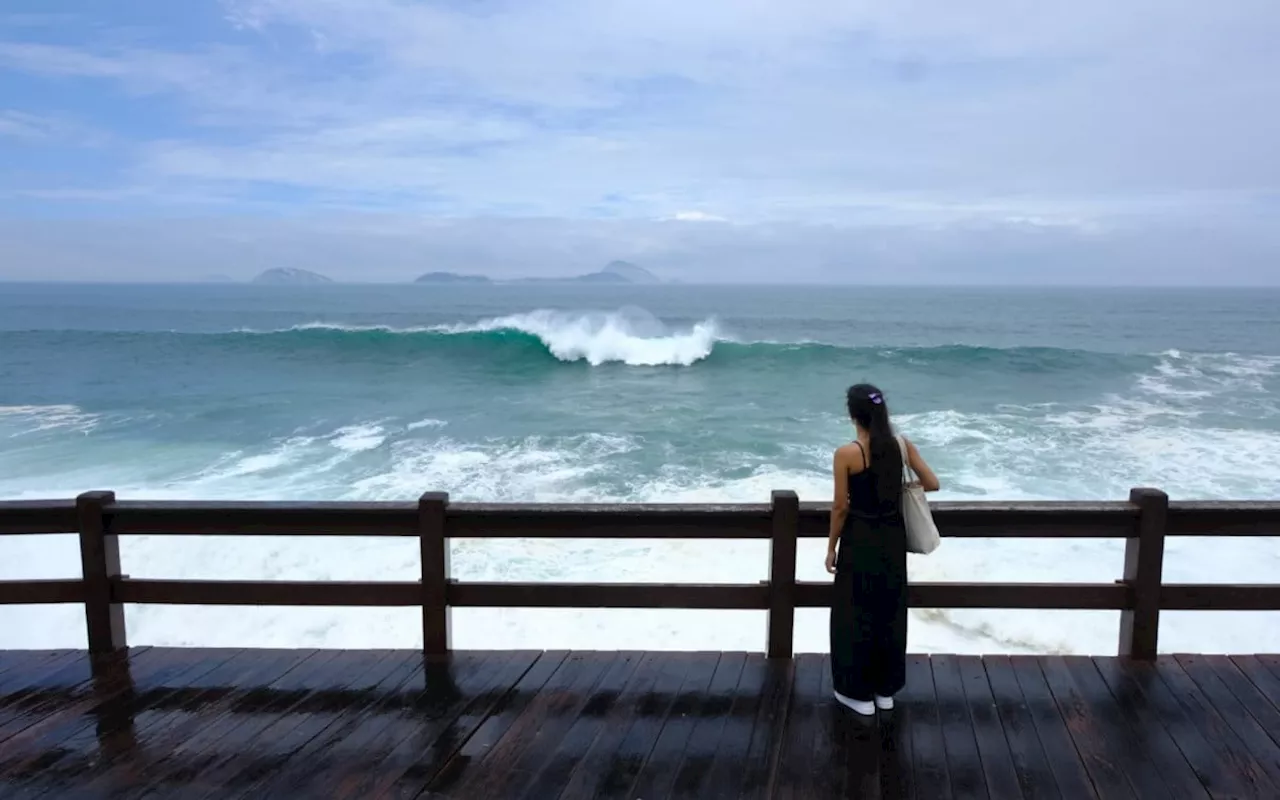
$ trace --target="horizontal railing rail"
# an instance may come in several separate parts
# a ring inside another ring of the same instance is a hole
[[[416,503],[330,503],[117,501],[111,492],[90,492],[74,500],[0,502],[0,535],[73,533],[80,537],[81,579],[0,581],[0,604],[80,603],[85,607],[89,650],[96,655],[125,648],[124,604],[305,606],[393,606],[422,608],[424,650],[429,656],[449,651],[450,608],[459,607],[738,609],[768,611],[767,654],[773,658],[793,655],[795,609],[829,606],[831,583],[796,581],[797,540],[828,535],[828,506],[800,502],[793,492],[781,491],[767,504],[536,504],[450,503],[446,494],[428,493]],[[934,503],[931,508],[944,538],[1109,538],[1126,540],[1123,576],[1115,583],[911,583],[907,597],[912,608],[1093,609],[1121,611],[1120,654],[1153,659],[1158,649],[1159,612],[1163,610],[1280,610],[1280,585],[1168,584],[1162,580],[1164,541],[1169,536],[1280,536],[1280,502],[1170,502],[1162,491],[1135,488],[1128,502]],[[450,539],[512,537],[598,539],[769,539],[769,580],[747,584],[648,584],[455,581],[449,570]],[[119,538],[132,535],[414,537],[421,542],[421,579],[416,581],[267,581],[139,579],[121,573]]]

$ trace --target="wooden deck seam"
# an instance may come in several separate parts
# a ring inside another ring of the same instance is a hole
[[[966,699],[966,706],[974,733],[988,794],[996,797],[995,788],[1001,777],[1000,771],[1006,765],[1013,779],[1014,791],[1020,794],[1021,790],[1013,763],[1012,752],[1003,720],[999,714],[985,660],[979,656],[969,657],[961,656],[959,666],[963,693]],[[984,752],[983,738],[979,729],[981,722],[975,715],[975,705],[984,703],[990,698],[990,711],[999,734],[996,753],[988,754]],[[985,688],[985,697],[974,698],[970,696],[969,682],[966,678],[965,668],[967,659],[971,669],[980,670],[982,684]]]
[[[336,650],[136,649],[117,667],[94,678],[82,652],[7,658],[0,685],[0,795],[7,798],[284,797],[525,800],[629,798],[702,800],[861,796],[921,799],[974,797],[1073,800],[1078,797],[1272,798],[1280,792],[1280,656],[1164,655],[1152,664],[1119,657],[909,655],[909,682],[893,715],[866,729],[832,700],[829,655],[810,654],[793,661],[743,653],[473,651],[428,661],[393,650]]]
[[[1268,734],[1274,743],[1280,748],[1280,724],[1276,724],[1280,714],[1273,700],[1255,686],[1229,657],[1207,657],[1221,680],[1255,720]],[[1241,681],[1253,693],[1259,696],[1260,702],[1242,695]]]
[[[537,651],[526,667],[508,680],[506,688],[494,698],[483,711],[483,716],[456,742],[447,755],[439,759],[434,772],[421,778],[421,789],[408,795],[410,797],[432,796],[431,786],[452,766],[463,750],[496,715],[507,708],[520,684],[554,652],[561,654],[555,665],[544,679],[534,690],[535,696],[562,666],[567,654],[563,651],[544,651]],[[465,714],[469,705],[460,711],[458,716]]]
[[[1280,791],[1271,777],[1257,760],[1249,748],[1202,690],[1172,657],[1162,655],[1152,668],[1156,676],[1193,720],[1199,711],[1213,728],[1206,731],[1219,746],[1226,751],[1238,773],[1265,793],[1265,797],[1280,797]],[[1173,681],[1179,674],[1189,686],[1180,687]]]
[[[1023,693],[1024,699],[1031,703],[1027,693],[1028,686],[1023,681],[1025,676],[1027,681],[1035,681],[1044,687],[1044,691],[1049,703],[1054,706],[1055,714],[1053,718],[1059,725],[1046,727],[1037,714],[1032,713],[1032,725],[1041,741],[1055,779],[1065,798],[1068,790],[1063,784],[1064,779],[1070,776],[1061,774],[1054,768],[1055,763],[1061,768],[1061,761],[1053,759],[1050,747],[1046,740],[1053,727],[1061,727],[1061,733],[1074,758],[1074,765],[1078,768],[1076,778],[1083,778],[1094,798],[1101,798],[1103,794],[1094,776],[1087,768],[1084,754],[1068,726],[1055,697],[1046,679],[1039,659],[1034,657],[1019,656],[1011,658],[1011,666],[1014,671],[1015,679]],[[1018,664],[1028,665],[1020,670]],[[1034,675],[1024,675],[1028,671],[1032,671]]]
[[[780,713],[781,720],[779,724],[782,730],[786,731],[786,725],[789,720],[791,712],[795,678],[795,659],[786,659],[790,662],[786,668],[786,691],[782,693],[784,699]],[[786,740],[780,736],[774,744],[772,753],[770,755],[770,765],[767,783],[768,797],[772,797],[776,789],[781,758]]]
[[[138,745],[139,752],[132,759],[115,763],[102,773],[90,778],[86,786],[86,791],[93,792],[97,786],[99,791],[106,791],[105,786],[122,778],[122,774],[127,768],[138,767],[137,761],[145,762],[152,749],[149,745]],[[172,718],[184,712],[180,708],[161,711],[156,718],[140,725],[135,722],[133,734],[137,740],[165,731],[170,724],[180,728],[180,724],[174,722]],[[192,686],[161,693],[148,699],[153,702],[186,690],[195,689],[199,682],[234,663],[246,655],[248,651],[243,649],[219,663],[210,670],[197,677]],[[157,702],[153,706],[144,705],[135,712],[135,718],[158,706]],[[212,693],[211,689],[207,688],[203,690]],[[202,689],[196,689],[197,695]]]
[[[1280,679],[1271,680],[1270,691],[1258,683],[1258,676],[1243,668],[1240,664],[1247,658],[1252,658],[1257,661],[1256,657],[1243,657],[1234,656],[1229,658],[1232,664],[1241,674],[1276,712],[1280,714]],[[1279,746],[1280,740],[1273,736]]]
[[[190,741],[199,741],[202,735],[213,734],[211,738],[201,744],[206,747],[214,747],[235,731],[245,720],[234,721],[219,731],[218,726],[225,716],[234,716],[234,711],[229,702],[225,704],[214,704],[218,709],[218,716],[206,724],[205,728],[195,732]],[[321,651],[313,649],[301,649],[290,653],[295,657],[286,664],[275,663],[274,666],[262,666],[262,670],[272,669],[269,675],[270,679],[260,686],[268,688],[286,677],[317,656]],[[144,791],[150,791],[170,778],[176,770],[181,772],[182,766],[174,757],[176,753],[170,752],[152,765]],[[277,660],[289,657],[281,653],[274,653]],[[247,687],[244,694],[248,696],[256,687]],[[200,756],[200,750],[191,754],[193,759]],[[277,713],[282,713],[288,709],[271,709]],[[283,671],[277,672],[273,670],[283,666]],[[263,679],[267,678],[268,674],[263,674]]]
[[[117,673],[91,679],[92,688],[88,697],[62,707],[48,714],[18,734],[15,739],[30,738],[31,732],[37,728],[46,728],[45,732],[38,734],[39,740],[47,739],[48,753],[57,752],[57,756],[43,763],[46,769],[62,761],[65,745],[91,728],[95,729],[96,744],[101,748],[105,738],[117,732],[121,725],[104,725],[104,718],[111,716],[110,708],[120,703],[133,703],[133,698],[128,696],[135,690],[137,677],[130,672],[128,676]],[[203,674],[217,668],[217,663],[210,665],[208,660],[165,666],[161,652],[146,648],[138,651],[138,658],[148,665],[141,673],[149,678],[163,675],[178,678],[192,673]],[[38,761],[40,757],[30,757],[16,767],[4,771],[5,776],[11,775],[13,771]],[[127,719],[133,721],[132,713],[122,712]],[[159,658],[160,664],[149,664]]]

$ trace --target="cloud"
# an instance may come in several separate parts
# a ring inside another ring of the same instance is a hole
[[[58,127],[57,123],[49,118],[38,115],[9,110],[0,110],[0,137],[10,137],[22,140],[39,140],[51,138],[56,134]]]
[[[0,66],[25,89],[0,121],[0,133],[30,140],[36,130],[22,117],[74,119],[112,134],[112,145],[81,171],[28,168],[19,179],[0,177],[0,213],[35,214],[3,197],[34,198],[61,216],[102,213],[109,198],[124,197],[131,215],[168,214],[176,204],[218,203],[231,214],[320,215],[366,212],[447,219],[511,217],[573,221],[733,221],[734,226],[829,225],[855,230],[1063,229],[1078,237],[1145,235],[1187,223],[1263,243],[1280,189],[1280,50],[1280,9],[1270,0],[1246,0],[1215,6],[1190,0],[1035,4],[1006,0],[879,2],[868,0],[621,0],[457,3],[392,0],[227,0],[213,12],[198,4],[142,24],[94,5],[80,13],[92,23],[70,28],[0,27]],[[50,87],[62,105],[42,105]]]
[[[727,222],[728,220],[723,217],[696,210],[690,210],[688,211],[679,211],[672,215],[671,219],[683,222]]]
[[[902,224],[834,225],[787,222],[745,225],[673,221],[495,218],[443,219],[400,214],[340,212],[293,217],[212,216],[80,221],[72,238],[61,220],[0,221],[0,252],[6,253],[4,275],[22,279],[62,278],[101,281],[158,280],[225,272],[243,280],[271,266],[315,269],[341,281],[401,283],[430,270],[477,272],[497,277],[577,275],[619,258],[643,265],[663,277],[689,283],[753,282],[894,284],[1225,285],[1276,285],[1277,277],[1268,256],[1277,252],[1277,236],[1251,231],[1231,234],[1194,224],[1166,224],[1126,230],[1088,230],[1042,221],[995,222],[985,219],[928,228]]]

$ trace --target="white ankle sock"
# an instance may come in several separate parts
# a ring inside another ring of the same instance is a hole
[[[884,696],[874,695],[874,704],[876,708],[886,711],[894,709],[894,698],[891,696],[886,697]]]
[[[874,715],[876,706],[872,701],[858,701],[843,695],[837,691],[833,693],[838,702],[863,716],[870,716]]]

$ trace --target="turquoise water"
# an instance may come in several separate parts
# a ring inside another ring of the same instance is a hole
[[[1133,485],[1158,485],[1176,498],[1276,498],[1280,490],[1280,291],[890,289],[753,287],[435,286],[0,286],[0,498],[60,496],[105,487],[132,498],[412,499],[425,490],[447,490],[457,499],[517,501],[765,501],[771,488],[795,488],[805,500],[828,500],[830,450],[851,435],[841,407],[847,384],[866,379],[881,385],[902,429],[920,445],[944,480],[944,499],[1121,499]],[[454,557],[459,574],[597,580],[755,579],[764,564],[750,542],[712,551],[699,545],[528,543],[500,552],[490,543],[466,543]],[[199,544],[155,539],[131,544],[132,573],[219,577],[314,576],[362,564],[361,578],[413,569],[413,555],[372,541],[358,558],[282,542],[236,546],[243,558],[214,557]],[[921,579],[1114,580],[1120,567],[1110,544],[948,542],[939,555],[912,565]],[[986,612],[928,612],[913,629],[914,646],[1029,646],[1105,650],[1114,645],[1073,622],[1046,636],[1043,623],[999,622]],[[1189,580],[1268,580],[1280,575],[1280,554],[1269,542],[1173,547],[1171,571],[1184,559]],[[53,552],[24,542],[14,574],[59,573]],[[647,632],[678,645],[694,634],[659,614]],[[158,642],[172,640],[168,609],[139,609]],[[484,644],[511,645],[524,629],[504,616]],[[352,639],[330,616],[319,641]],[[278,642],[296,627],[267,627]],[[229,623],[228,629],[252,636],[269,634]],[[622,635],[595,627],[596,638]]]

